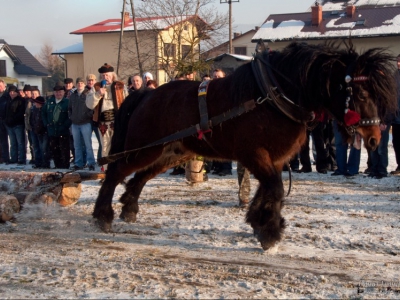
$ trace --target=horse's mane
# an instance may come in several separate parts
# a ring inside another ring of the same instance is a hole
[[[356,53],[352,43],[340,42],[335,41],[314,45],[295,41],[280,51],[272,51],[269,56],[273,71],[286,96],[296,103],[308,109],[317,110],[323,106],[329,106],[328,100],[338,91],[340,84],[344,84],[344,79],[347,74],[353,77],[363,75],[368,76],[367,86],[372,98],[379,109],[379,116],[383,119],[387,111],[394,111],[396,103],[393,99],[393,93],[395,85],[393,76],[394,70],[393,57],[382,48],[371,49],[360,55]],[[243,102],[243,99],[262,96],[258,87],[250,64],[245,64],[238,68],[232,75],[231,93],[234,103]],[[383,81],[382,76],[387,76]]]
[[[363,75],[368,76],[368,80],[364,84],[368,86],[368,90],[371,94],[371,98],[373,99],[379,110],[378,112],[381,119],[383,120],[388,113],[393,113],[397,108],[397,99],[394,88],[396,85],[394,76],[395,68],[394,62],[395,58],[391,55],[387,53],[385,48],[373,48],[360,55],[357,61],[354,74],[358,76]]]

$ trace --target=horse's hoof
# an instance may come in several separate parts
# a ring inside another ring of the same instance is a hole
[[[244,208],[248,207],[249,203],[249,200],[247,199],[240,199],[239,202],[239,206],[240,208]]]
[[[132,223],[136,222],[136,213],[130,212],[132,213],[129,213],[122,211],[119,217],[124,221],[128,223]]]
[[[103,220],[99,219],[96,219],[96,224],[103,232],[107,233],[111,232],[112,224],[111,222],[107,222]]]

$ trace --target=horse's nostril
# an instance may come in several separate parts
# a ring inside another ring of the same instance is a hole
[[[373,151],[377,148],[378,144],[377,140],[374,138],[370,138],[368,142],[370,147]]]

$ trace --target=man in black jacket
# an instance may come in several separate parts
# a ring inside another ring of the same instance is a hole
[[[17,163],[20,165],[26,165],[26,157],[25,134],[25,121],[24,117],[25,111],[25,100],[19,96],[17,87],[12,85],[8,90],[9,94],[9,98],[7,102],[6,109],[5,122],[7,130],[10,140],[10,152],[11,158],[10,163]]]
[[[1,158],[1,162],[4,163],[8,164],[10,159],[9,156],[9,148],[8,135],[7,130],[5,124],[5,117],[7,100],[9,96],[7,92],[6,91],[6,83],[2,80],[0,78],[0,138]]]

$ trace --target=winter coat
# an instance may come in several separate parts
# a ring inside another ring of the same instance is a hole
[[[69,136],[70,134],[69,129],[71,125],[71,121],[68,116],[68,111],[69,99],[64,98],[57,104],[53,95],[51,98],[46,101],[42,108],[42,118],[43,122],[47,129],[48,136],[58,137],[61,136]]]
[[[93,110],[89,109],[86,105],[86,94],[88,94],[84,92],[79,95],[77,90],[71,94],[69,100],[68,113],[73,125],[74,124],[77,125],[81,125],[86,124],[91,122],[93,117]]]
[[[39,108],[34,105],[32,105],[31,111],[29,117],[29,124],[31,129],[35,134],[40,135],[46,134],[47,130],[47,129],[43,122],[42,117],[42,110],[43,106]]]
[[[392,121],[392,123],[396,124],[400,124],[400,70],[397,70],[394,75],[395,77],[396,82],[397,86],[397,110],[394,118]]]
[[[6,111],[7,103],[9,99],[9,94],[6,92],[4,92],[0,98],[0,120],[2,120],[4,121],[6,117]]]
[[[24,115],[25,113],[25,99],[19,96],[17,96],[13,99],[9,98],[7,102],[6,109],[5,124],[9,127],[14,127],[20,125],[24,125],[25,123]]]
[[[32,130],[29,120],[30,120],[30,116],[32,109],[33,105],[31,99],[32,98],[25,98],[26,100],[25,118],[25,129],[30,131],[31,130]]]

